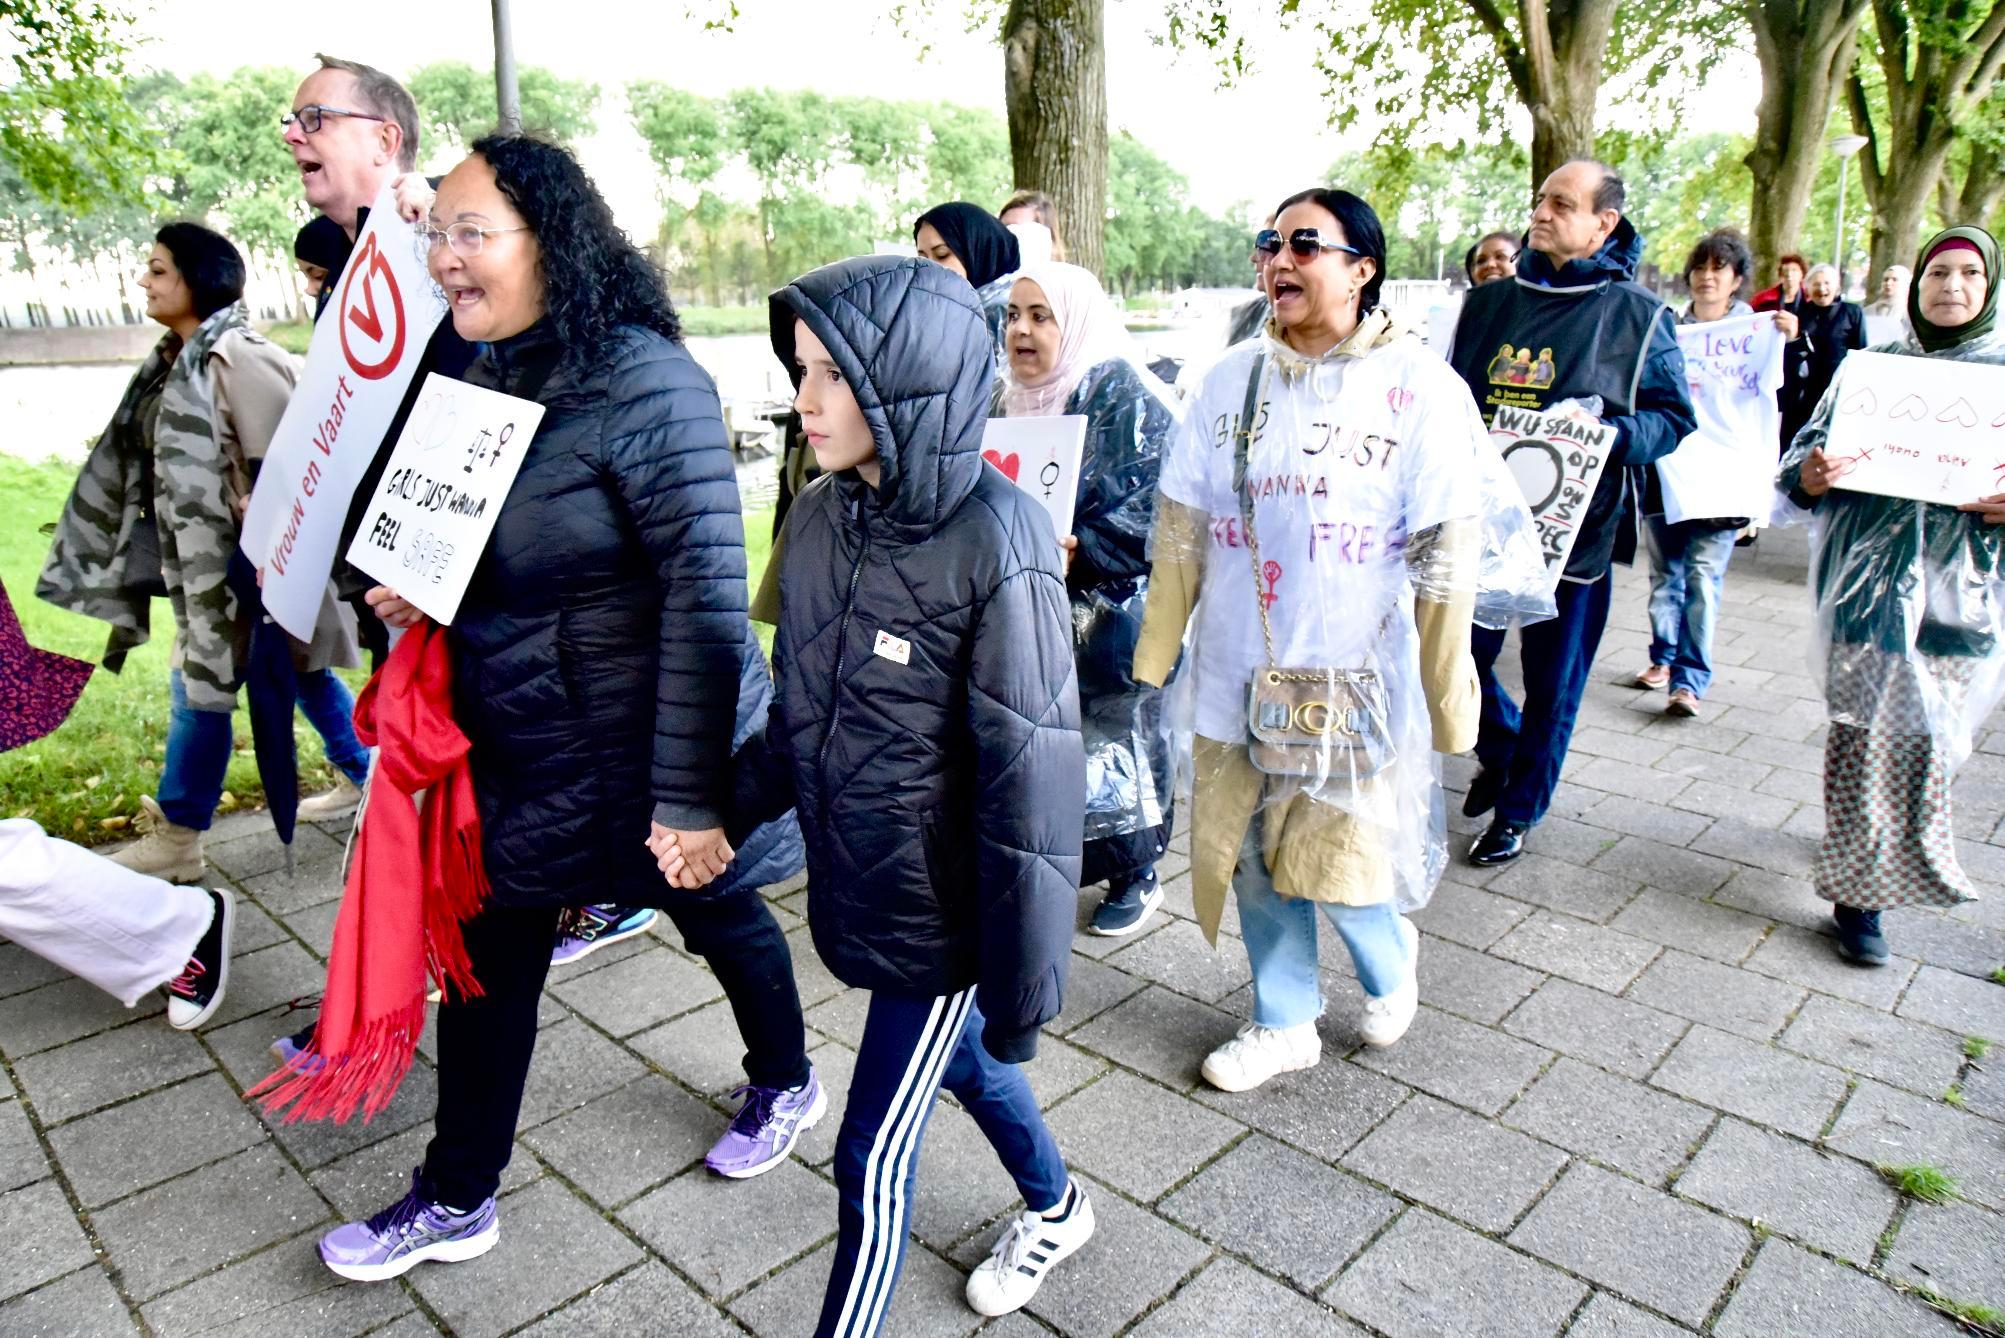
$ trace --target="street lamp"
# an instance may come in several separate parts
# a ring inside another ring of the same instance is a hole
[[[1865,136],[1853,134],[1837,136],[1831,142],[1831,148],[1840,158],[1841,171],[1834,236],[1834,266],[1840,271],[1840,285],[1842,289],[1844,283],[1842,254],[1844,230],[1846,179],[1849,160],[1864,148],[1870,141]]]

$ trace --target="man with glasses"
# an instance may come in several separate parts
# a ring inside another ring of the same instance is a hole
[[[1493,671],[1505,634],[1477,626],[1472,645],[1484,695],[1477,754],[1481,765],[1464,802],[1466,816],[1495,811],[1495,819],[1468,851],[1471,864],[1503,865],[1521,854],[1527,832],[1545,815],[1557,785],[1585,684],[1609,613],[1612,562],[1632,563],[1637,545],[1637,483],[1633,471],[1668,454],[1696,425],[1671,311],[1633,278],[1644,242],[1622,213],[1626,197],[1622,180],[1603,163],[1577,159],[1552,172],[1534,196],[1526,247],[1517,259],[1516,278],[1478,285],[1467,294],[1449,360],[1468,385],[1488,423],[1501,405],[1537,411],[1567,400],[1600,399],[1602,420],[1617,430],[1611,456],[1585,512],[1555,592],[1558,616],[1520,629],[1525,698],[1521,707],[1506,694]]]

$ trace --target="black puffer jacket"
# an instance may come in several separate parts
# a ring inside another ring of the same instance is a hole
[[[882,482],[873,490],[851,470],[817,479],[790,510],[781,562],[781,615],[775,650],[778,690],[768,737],[784,781],[767,789],[795,796],[808,847],[810,921],[818,952],[840,980],[858,987],[942,995],[976,983],[990,1052],[1013,1063],[1034,1054],[1036,1028],[1058,1014],[1076,914],[1084,772],[1067,600],[1047,513],[979,457],[993,371],[988,334],[976,295],[956,274],[926,262],[877,256],[847,261],[815,271],[772,297],[774,348],[791,369],[796,315],[825,343],[855,393],[875,437]]]
[[[682,345],[652,331],[624,327],[599,351],[563,349],[546,323],[513,338],[486,347],[462,379],[536,400],[547,407],[453,625],[456,717],[472,742],[470,758],[483,827],[485,862],[497,902],[510,905],[605,903],[660,906],[687,894],[668,887],[643,844],[651,818],[685,830],[720,826],[728,803],[733,743],[762,725],[771,687],[747,618],[742,524],[733,464],[713,383]],[[787,820],[750,834],[729,873],[705,891],[788,877],[800,867],[799,836]]]

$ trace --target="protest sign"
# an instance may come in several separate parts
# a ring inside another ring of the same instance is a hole
[[[261,573],[265,610],[294,637],[310,640],[353,492],[388,430],[445,307],[443,295],[428,274],[415,227],[399,217],[388,185],[376,199],[328,308],[315,326],[303,372],[267,451],[244,523],[241,548]]]
[[[1868,347],[1894,342],[1902,339],[1908,334],[1908,324],[1905,316],[1882,316],[1867,314],[1865,318],[1865,339]]]
[[[545,409],[540,404],[431,373],[427,377],[346,555],[349,563],[393,589],[437,623],[450,625]]]
[[[1958,506],[2005,490],[2005,367],[1886,353],[1854,352],[1843,362],[1831,392],[1834,410],[1823,451],[1835,470],[1835,487]]]
[[[1576,410],[1563,408],[1538,413],[1505,405],[1496,407],[1489,435],[1522,490],[1533,519],[1548,572],[1555,584],[1560,578],[1615,441],[1615,429]]]
[[[1051,516],[1055,537],[1070,536],[1087,420],[1084,415],[990,418],[985,425],[983,458],[1042,504]]]
[[[1684,359],[1697,428],[1656,464],[1668,522],[1677,524],[1688,520],[1768,517],[1772,507],[1779,435],[1776,392],[1782,382],[1784,341],[1771,314],[1762,313],[1678,327],[1677,336]]]

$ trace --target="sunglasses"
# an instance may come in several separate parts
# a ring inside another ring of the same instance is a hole
[[[317,134],[322,127],[323,118],[327,116],[343,117],[381,122],[388,118],[359,111],[338,108],[317,104],[307,104],[296,111],[283,114],[280,119],[282,129],[297,123],[305,135]]]
[[[1362,257],[1364,253],[1350,245],[1324,240],[1317,228],[1296,229],[1285,241],[1286,245],[1296,259],[1306,261],[1313,260],[1326,251],[1342,252],[1353,256]],[[1277,229],[1265,229],[1257,234],[1254,243],[1255,250],[1270,259],[1279,256],[1285,240]]]

